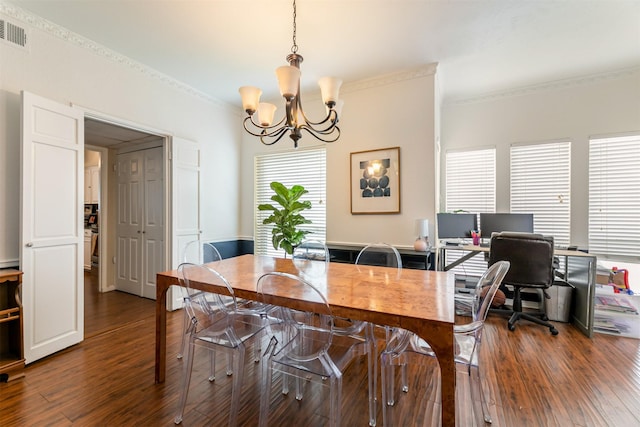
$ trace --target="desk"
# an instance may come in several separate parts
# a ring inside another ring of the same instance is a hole
[[[566,280],[575,287],[573,298],[572,323],[586,335],[591,337],[593,333],[594,300],[595,294],[597,259],[595,255],[575,250],[569,250],[555,249],[553,255],[563,258],[562,271]],[[467,260],[479,254],[489,252],[489,247],[469,245],[456,246],[452,245],[438,247],[438,269],[442,271],[448,271]],[[455,250],[468,252],[461,257],[446,265],[446,250]]]
[[[305,276],[290,259],[275,258],[263,256],[245,255],[211,263],[232,285],[238,298],[257,300],[256,284],[259,277],[268,272],[280,271],[302,276],[323,291],[334,315],[410,330],[429,342],[437,356],[441,372],[442,426],[455,426],[455,381],[456,377],[454,357],[454,276],[450,273],[416,270],[334,263],[322,264],[322,268],[314,269]],[[171,285],[179,285],[177,270],[157,273],[156,292],[156,344],[155,383],[164,382],[166,365],[166,292]],[[281,305],[295,308],[306,301],[283,297]],[[205,283],[197,283],[193,286],[204,291],[216,292],[216,287]]]

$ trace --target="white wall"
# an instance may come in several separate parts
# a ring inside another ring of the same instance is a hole
[[[497,157],[497,212],[509,212],[509,151],[511,143],[567,139],[572,142],[571,215],[571,243],[588,248],[588,141],[590,136],[640,131],[640,69],[622,72],[548,85],[537,90],[501,96],[481,101],[444,105],[442,113],[441,162],[444,167],[446,150],[476,147],[496,147]],[[443,166],[441,173],[441,206],[445,207],[444,193],[445,183]]]
[[[364,244],[381,241],[394,245],[412,247],[415,237],[415,219],[428,217],[432,228],[435,220],[435,157],[434,153],[436,104],[435,97],[435,77],[436,63],[419,70],[415,70],[344,85],[340,95],[345,102],[340,124],[342,137],[334,143],[327,145],[327,241]],[[401,213],[382,215],[352,215],[350,211],[350,153],[400,146],[401,199]],[[286,136],[274,146],[264,147],[258,139],[245,133],[242,144],[241,177],[242,181],[241,222],[241,235],[249,237],[253,236],[253,216],[254,212],[253,175],[254,157],[258,153],[292,149],[292,142]],[[321,111],[314,108],[322,105],[318,97],[304,95],[303,102],[305,110],[312,119],[320,117]],[[316,145],[312,136],[302,136],[301,148]],[[279,108],[276,115],[283,110]]]
[[[113,53],[100,48],[57,27],[49,29],[36,17],[28,24],[11,16],[0,16],[27,29],[30,51],[26,52],[2,42],[0,46],[0,150],[0,237],[0,265],[16,265],[18,257],[20,158],[20,91],[25,90],[65,104],[73,104],[169,134],[200,142],[202,148],[204,191],[204,210],[203,237],[210,240],[219,240],[237,236],[239,199],[238,174],[240,129],[238,125],[239,111],[208,98]]]

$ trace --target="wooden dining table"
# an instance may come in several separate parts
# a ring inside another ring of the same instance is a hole
[[[333,262],[303,261],[255,255],[243,255],[208,264],[230,282],[238,298],[257,300],[256,283],[263,274],[274,272],[284,272],[300,276],[323,292],[335,316],[370,322],[375,324],[402,328],[412,331],[429,343],[438,358],[441,377],[442,426],[455,426],[455,397],[456,375],[454,357],[454,275],[450,272],[441,272],[348,264]],[[167,290],[173,285],[180,285],[177,269],[158,273],[156,285],[156,322],[155,377],[156,383],[164,382],[166,366],[166,332]],[[276,297],[278,305],[294,308],[309,308],[309,302],[300,295]],[[192,287],[211,292],[221,292],[214,285],[196,281]]]

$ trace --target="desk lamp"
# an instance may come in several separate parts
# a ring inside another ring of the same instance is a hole
[[[420,251],[424,252],[428,250],[429,244],[428,235],[429,237],[428,226],[428,219],[417,219],[416,222],[416,228],[418,236],[414,243],[414,248],[416,251]]]

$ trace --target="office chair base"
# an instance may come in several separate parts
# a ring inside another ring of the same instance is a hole
[[[516,322],[521,319],[527,320],[543,326],[548,327],[552,335],[558,335],[559,331],[550,323],[543,318],[532,315],[522,312],[514,312],[510,318],[508,322],[508,328],[510,331],[514,331],[516,327]],[[546,318],[546,315],[541,315]]]

